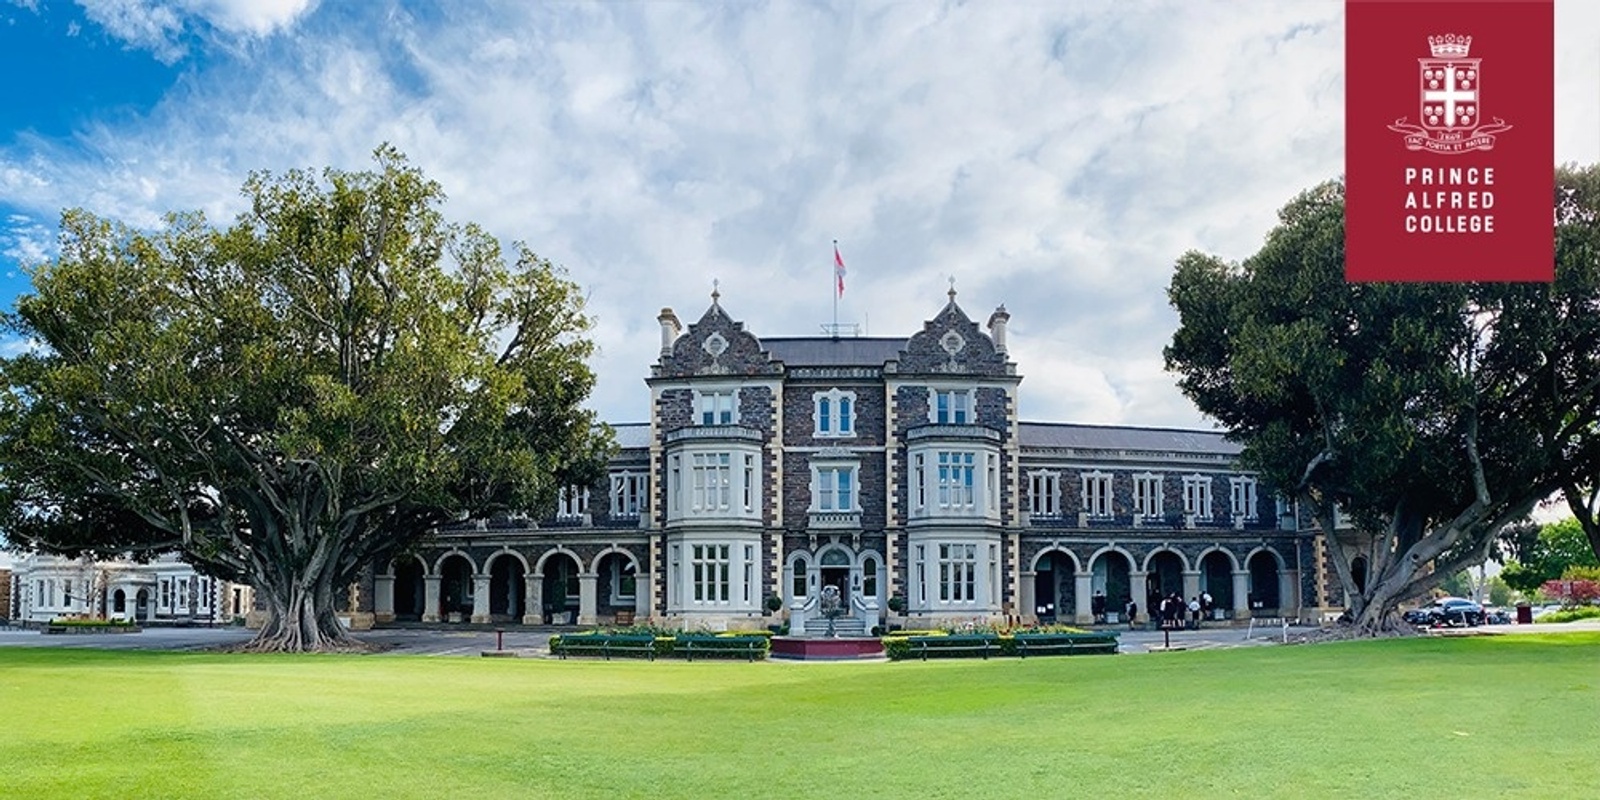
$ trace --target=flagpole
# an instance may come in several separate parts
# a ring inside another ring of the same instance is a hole
[[[839,332],[837,320],[837,304],[838,296],[837,283],[838,281],[837,262],[829,269],[830,281],[830,294],[832,298],[833,315],[831,333],[833,337],[837,338]],[[833,240],[835,260],[837,261],[838,257],[837,239]]]

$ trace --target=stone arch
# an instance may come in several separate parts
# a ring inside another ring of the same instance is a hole
[[[526,594],[527,560],[521,553],[504,547],[485,558],[485,569],[489,579],[489,603],[488,608],[490,620],[494,622],[519,622],[527,612]]]
[[[440,557],[435,566],[439,581],[439,592],[440,614],[451,621],[459,622],[470,618],[472,614],[476,590],[475,576],[477,572],[476,564],[465,552],[453,550]]]
[[[467,553],[457,548],[453,548],[443,553],[434,561],[430,574],[435,576],[442,575],[441,568],[445,561],[453,556],[458,556],[465,560],[473,573],[477,572],[477,565]]]
[[[1053,545],[1042,549],[1034,558],[1029,570],[1037,572],[1041,563],[1045,562],[1046,558],[1054,554],[1063,555],[1071,561],[1075,572],[1081,571],[1082,564],[1076,554],[1064,547]]]
[[[1091,582],[1091,591],[1102,591],[1107,599],[1107,608],[1112,609],[1120,609],[1130,600],[1134,599],[1130,573],[1137,562],[1128,551],[1118,546],[1109,545],[1096,551],[1090,560]]]
[[[575,619],[580,606],[580,595],[579,576],[584,568],[582,560],[575,551],[558,545],[542,554],[535,565],[535,576],[541,579],[542,594],[538,599],[544,613],[556,624]]]
[[[1201,552],[1195,563],[1199,564],[1203,562],[1214,554],[1219,554],[1226,559],[1231,569],[1236,571],[1240,569],[1240,562],[1236,556],[1229,550],[1219,545],[1214,545]]]
[[[641,563],[635,554],[619,546],[613,545],[597,553],[589,568],[596,577],[596,595],[597,613],[615,619],[618,612],[632,613],[636,608],[640,589],[639,578]]]
[[[1283,559],[1276,551],[1266,547],[1258,547],[1246,558],[1246,569],[1248,573],[1248,595],[1249,605],[1252,611],[1260,610],[1278,613],[1283,599],[1280,592],[1281,577],[1285,566]]]
[[[1205,551],[1198,560],[1200,587],[1202,591],[1211,595],[1213,608],[1227,612],[1234,608],[1234,587],[1233,574],[1239,570],[1239,563],[1230,551],[1220,547],[1212,547]]]
[[[839,588],[841,599],[850,604],[856,587],[852,585],[852,576],[858,576],[860,564],[855,553],[847,546],[835,542],[821,548],[815,553],[812,563],[812,568],[817,574],[817,579],[814,584],[818,592],[822,592],[827,585],[833,585]]]
[[[1176,558],[1181,571],[1188,571],[1190,567],[1188,559],[1178,550],[1169,546],[1164,545],[1152,549],[1144,559],[1143,568],[1146,572],[1150,572],[1152,563],[1159,557],[1169,553]]]
[[[1076,555],[1064,547],[1050,546],[1040,551],[1032,561],[1031,570],[1034,574],[1034,613],[1043,621],[1075,620],[1077,612],[1077,574],[1082,571],[1082,564]]]
[[[590,571],[597,574],[600,572],[601,562],[606,556],[616,554],[623,556],[636,570],[640,565],[639,559],[630,551],[617,545],[612,545],[598,553],[592,560],[590,564]]]
[[[426,577],[429,573],[427,562],[417,554],[392,560],[388,566],[388,575],[393,579],[393,611],[396,620],[415,621],[421,620],[425,613],[433,613],[424,609],[426,598]]]
[[[565,556],[570,558],[581,567],[583,562],[576,552],[566,547],[558,545],[544,552],[537,560],[533,567],[535,575],[544,575],[546,564],[555,556]]]

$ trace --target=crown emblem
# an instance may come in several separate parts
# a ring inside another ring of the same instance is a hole
[[[1436,58],[1464,58],[1469,54],[1472,36],[1458,36],[1454,34],[1447,34],[1438,36],[1429,36],[1428,39],[1431,50],[1432,56]]]

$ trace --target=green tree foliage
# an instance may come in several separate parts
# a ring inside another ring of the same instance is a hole
[[[1580,522],[1574,517],[1541,526],[1527,526],[1506,537],[1506,545],[1510,560],[1501,574],[1508,585],[1526,595],[1532,596],[1546,581],[1562,578],[1570,567],[1600,567],[1600,561],[1590,547]]]
[[[1168,295],[1181,320],[1165,358],[1186,394],[1244,445],[1244,461],[1310,508],[1333,544],[1332,559],[1360,625],[1369,631],[1392,625],[1395,604],[1430,590],[1452,574],[1488,559],[1498,534],[1544,498],[1560,491],[1581,504],[1600,473],[1600,252],[1600,170],[1559,170],[1556,280],[1551,284],[1350,284],[1343,277],[1343,185],[1332,181],[1303,193],[1286,206],[1261,251],[1238,265],[1193,251],[1179,258]],[[1350,561],[1365,555],[1370,571],[1363,590],[1351,580]],[[1336,506],[1351,515],[1360,530],[1334,530]]]
[[[142,233],[76,209],[63,214],[60,258],[32,271],[33,293],[20,298],[6,325],[36,347],[0,363],[0,521],[12,542],[70,554],[178,551],[205,573],[254,585],[270,616],[255,644],[259,649],[312,650],[351,644],[334,618],[334,598],[365,568],[414,542],[439,523],[505,508],[531,509],[552,503],[556,485],[593,476],[608,452],[610,437],[581,406],[593,385],[582,295],[560,270],[519,243],[509,264],[496,240],[474,225],[449,226],[441,218],[442,189],[387,145],[375,151],[376,171],[254,174],[243,187],[250,207],[228,228],[212,227],[200,214],[172,214],[162,230]]]

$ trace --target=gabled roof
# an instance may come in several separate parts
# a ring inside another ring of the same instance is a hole
[[[881,367],[884,363],[897,359],[908,340],[901,338],[827,337],[760,338],[762,346],[774,360],[783,362],[787,366],[862,366]]]
[[[1059,423],[1019,422],[1019,437],[1022,448],[1061,448],[1203,453],[1233,456],[1242,452],[1242,445],[1225,440],[1223,431],[1216,431]]]

